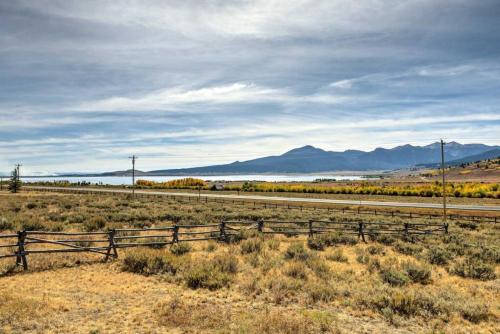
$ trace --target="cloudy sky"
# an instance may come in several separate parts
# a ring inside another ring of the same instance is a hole
[[[467,143],[500,144],[500,2],[496,0],[413,0],[239,1],[160,1],[0,0],[0,172],[7,173],[15,163],[22,162],[25,173],[116,170],[129,168],[128,155],[139,154],[138,168],[143,170],[195,166],[229,162],[282,153],[290,149],[308,144],[330,150],[360,149],[367,150],[410,143],[424,146],[441,138]]]

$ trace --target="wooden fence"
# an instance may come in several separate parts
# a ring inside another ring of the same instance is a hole
[[[290,210],[294,209],[302,211],[307,209],[322,210],[329,212],[337,211],[346,214],[365,214],[405,218],[410,219],[417,218],[436,219],[443,220],[443,214],[437,213],[407,212],[386,208],[382,209],[378,209],[363,207],[358,205],[357,208],[352,208],[353,205],[340,207],[341,204],[330,204],[326,203],[322,206],[318,206],[311,203],[306,205],[285,203],[269,203],[247,199],[241,196],[242,199],[222,198],[212,198],[205,196],[199,196],[195,194],[191,196],[184,196],[169,194],[160,195],[143,193],[136,193],[135,197],[154,196],[168,198],[182,202],[216,203],[227,204],[238,204],[255,208],[262,208],[266,209],[279,208],[284,208]],[[477,222],[483,222],[498,223],[499,216],[488,216],[461,214],[454,214],[448,213],[446,217],[450,220]],[[102,192],[97,189],[93,192],[90,187],[89,190],[67,189],[48,189],[38,190],[35,188],[25,188],[30,191],[40,191],[67,192],[85,194],[108,195],[130,195],[123,192],[122,193]],[[439,210],[441,209],[423,208],[429,210]],[[273,200],[272,196],[269,196],[269,201]]]
[[[312,239],[316,235],[328,233],[340,233],[354,235],[366,243],[366,236],[371,236],[383,234],[399,235],[404,237],[416,235],[448,234],[448,224],[379,223],[349,222],[335,222],[318,220],[300,221],[281,221],[269,220],[247,221],[232,221],[224,220],[217,224],[195,225],[175,225],[166,227],[148,228],[141,229],[135,228],[119,229],[97,232],[61,232],[39,231],[20,231],[15,234],[0,234],[0,251],[7,249],[7,253],[0,253],[0,258],[16,257],[16,264],[27,270],[28,266],[27,255],[37,254],[87,252],[102,255],[105,262],[110,258],[118,258],[118,249],[137,247],[162,247],[181,242],[191,242],[209,240],[216,240],[228,243],[244,231],[255,230],[259,233],[266,234],[280,234],[288,236],[305,235]],[[38,245],[45,245],[45,247],[32,248]]]

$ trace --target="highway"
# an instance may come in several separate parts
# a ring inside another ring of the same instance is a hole
[[[442,209],[442,204],[428,203],[393,202],[357,200],[346,200],[315,198],[288,197],[280,196],[246,195],[222,194],[210,194],[202,193],[199,195],[196,193],[156,191],[135,190],[136,194],[146,195],[183,196],[187,197],[216,198],[232,200],[234,199],[262,201],[302,203],[312,203],[344,205],[376,206],[381,207],[423,208],[424,209]],[[33,186],[25,186],[24,188],[36,190],[54,190],[88,192],[117,193],[131,193],[130,189],[89,188],[77,187],[55,187]],[[448,209],[475,211],[496,212],[500,211],[500,206],[484,205],[465,205],[447,204]]]

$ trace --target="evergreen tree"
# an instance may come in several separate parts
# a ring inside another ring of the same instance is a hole
[[[8,190],[12,192],[12,193],[16,193],[20,190],[21,186],[21,181],[20,181],[17,168],[15,169],[14,169],[11,175],[8,186]]]

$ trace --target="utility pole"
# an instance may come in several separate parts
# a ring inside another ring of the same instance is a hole
[[[17,181],[19,184],[20,180],[20,166],[22,166],[22,164],[18,163],[17,165],[16,163],[17,177]]]
[[[443,220],[445,223],[447,219],[446,204],[446,193],[445,174],[445,168],[444,151],[444,147],[445,143],[441,138],[441,159],[442,179],[442,185],[443,191],[442,189],[443,203]]]
[[[137,156],[133,155],[128,159],[132,159],[132,195],[135,196],[135,162],[137,158]]]

